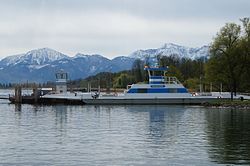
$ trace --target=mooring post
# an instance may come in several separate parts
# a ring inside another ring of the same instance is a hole
[[[34,99],[34,102],[37,103],[38,101],[38,90],[36,85],[34,85],[33,88],[33,93],[34,97],[33,95]]]
[[[22,87],[19,85],[15,87],[15,103],[21,103],[22,101]]]

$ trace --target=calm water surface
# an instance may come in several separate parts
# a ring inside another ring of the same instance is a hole
[[[209,109],[200,107],[188,106],[64,106],[62,105],[52,106],[14,105],[0,99],[0,165],[78,165],[214,165],[223,164],[227,165],[240,164],[250,165],[250,110],[241,110]]]

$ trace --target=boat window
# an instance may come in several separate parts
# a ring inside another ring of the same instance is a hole
[[[161,71],[152,71],[152,74],[150,75],[155,76],[163,76],[163,72]]]
[[[152,88],[160,88],[165,87],[165,85],[151,85]]]
[[[177,93],[177,89],[175,88],[170,88],[169,91],[169,93]]]
[[[137,89],[137,93],[147,93],[147,89]]]

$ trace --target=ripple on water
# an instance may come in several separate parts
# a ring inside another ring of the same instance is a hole
[[[250,112],[238,110],[237,111],[209,109],[198,107],[176,106],[62,106],[64,105],[50,106],[14,105],[3,102],[0,105],[0,164],[13,165],[121,165],[205,165],[228,164],[248,164],[250,157],[250,123],[249,125]]]

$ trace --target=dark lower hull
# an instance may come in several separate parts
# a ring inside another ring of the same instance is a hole
[[[95,99],[91,98],[87,99],[77,99],[57,98],[42,98],[40,97],[36,99],[29,96],[24,96],[21,101],[17,102],[15,99],[10,97],[9,99],[12,103],[33,104],[44,104],[49,105],[58,104],[77,105],[81,105],[85,104],[90,105],[199,105],[212,102],[212,101],[225,100],[225,98],[209,98],[205,97],[203,98],[199,97],[181,98],[163,98],[143,99],[135,99],[115,98],[99,98]]]
[[[44,104],[48,105],[59,104],[76,105],[82,105],[85,103],[81,100],[64,99],[58,98],[39,98],[35,99],[29,96],[25,96],[23,97],[22,97],[21,101],[16,101],[14,97],[10,97],[9,99],[11,103],[29,104]]]
[[[198,105],[208,103],[214,101],[223,100],[225,99],[211,98],[165,98],[159,99],[161,98],[157,98],[153,99],[85,99],[82,101],[86,104],[95,105]]]

